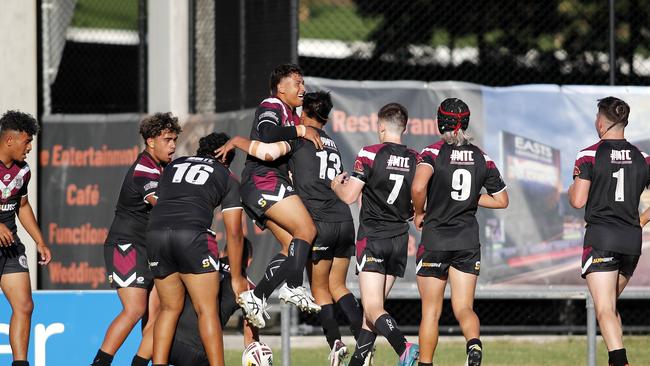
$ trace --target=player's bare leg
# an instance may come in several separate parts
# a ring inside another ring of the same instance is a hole
[[[587,285],[593,298],[597,318],[601,333],[609,351],[615,350],[623,348],[622,335],[622,328],[616,307],[618,280],[619,282],[619,271],[610,271],[608,272],[593,272],[586,275]]]
[[[209,362],[211,366],[225,366],[224,356],[223,337],[219,315],[219,304],[217,298],[219,287],[219,272],[215,272],[198,274],[181,274],[181,278],[187,289],[198,317],[199,331],[206,353]],[[172,334],[170,341],[173,337],[173,329]]]
[[[420,355],[419,362],[424,363],[432,363],[434,354],[437,346],[439,335],[439,321],[442,310],[445,287],[447,281],[434,277],[416,276],[417,283],[422,304],[422,308],[421,321],[419,329],[419,335]]]
[[[346,285],[347,275],[349,267],[350,262],[350,258],[343,258],[335,257],[331,264],[331,268],[329,272],[329,290],[332,297],[335,302],[337,302],[344,296],[350,293],[350,291]]]
[[[310,284],[311,290],[317,304],[322,306],[328,304],[332,305],[333,299],[330,293],[329,282],[330,271],[332,264],[332,260],[320,260],[316,263],[312,263],[312,265],[307,267],[310,280]]]
[[[291,234],[293,238],[300,239],[305,241],[311,245],[317,233],[316,228],[309,213],[300,199],[296,194],[285,198],[276,203],[264,213],[268,218]]]
[[[0,276],[0,286],[12,309],[9,328],[9,340],[12,352],[13,360],[18,361],[27,360],[27,355],[31,323],[31,318],[34,307],[31,292],[30,280],[28,272],[20,272],[7,274]]]
[[[153,364],[167,364],[170,350],[178,319],[183,309],[185,297],[185,287],[181,279],[180,274],[176,272],[160,279],[155,279],[155,285],[158,289],[158,293],[160,300],[160,310],[154,326],[153,351]]]
[[[142,330],[142,339],[137,352],[136,355],[144,359],[151,359],[153,352],[153,331],[155,322],[160,310],[160,300],[155,286],[154,285],[149,295],[146,325]]]
[[[147,290],[142,288],[128,287],[117,289],[117,293],[122,305],[122,310],[109,326],[100,349],[104,352],[110,355],[114,355],[121,346],[132,330],[137,323],[143,317],[146,310],[147,302]]]
[[[480,321],[473,309],[473,305],[475,293],[476,284],[478,276],[460,271],[450,266],[449,273],[449,280],[451,291],[451,302],[454,315],[458,321],[463,334],[467,340],[480,337]]]

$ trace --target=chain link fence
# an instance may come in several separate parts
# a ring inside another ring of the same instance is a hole
[[[453,0],[429,1],[354,0],[301,0],[299,11],[300,36],[299,47],[300,63],[307,75],[338,79],[371,80],[457,80],[497,86],[527,83],[647,85],[650,78],[650,1],[641,0],[595,1],[566,0],[532,1],[500,0],[490,1]],[[614,59],[615,67],[610,70],[610,62]]]
[[[44,114],[57,113],[114,113],[144,111],[146,107],[146,0],[40,0],[41,14],[41,26],[43,109]]]

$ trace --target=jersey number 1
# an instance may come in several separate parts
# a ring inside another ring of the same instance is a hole
[[[620,168],[619,170],[613,173],[612,172],[612,176],[617,180],[615,191],[615,202],[624,202],[624,168]]]
[[[182,163],[173,166],[176,170],[172,180],[173,183],[179,183],[185,180],[185,182],[196,185],[203,185],[208,179],[210,175],[214,170],[214,168],[208,165],[202,164],[193,165],[190,163]]]

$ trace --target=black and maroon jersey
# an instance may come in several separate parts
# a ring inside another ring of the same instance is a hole
[[[323,146],[322,150],[318,151],[312,142],[302,139],[296,139],[292,144],[292,150],[289,162],[289,168],[292,173],[293,185],[314,220],[326,222],[336,222],[353,221],[349,206],[340,200],[336,194],[330,189],[331,180],[343,171],[340,154],[334,141],[322,130],[318,129]]]
[[[365,238],[376,239],[383,239],[398,236],[408,231],[408,220],[412,218],[413,212],[411,198],[411,186],[415,172],[417,157],[417,152],[403,145],[394,143],[383,143],[362,148],[358,154],[355,160],[352,178],[360,180],[365,183],[362,193],[362,204],[360,212],[360,224],[357,236],[358,240]]]
[[[263,100],[257,108],[250,135],[250,140],[255,140],[267,143],[278,142],[263,133],[263,124],[269,124],[282,127],[296,126],[300,124],[300,119],[297,113],[289,106],[283,103],[279,98],[271,97]],[[288,176],[288,169],[287,165],[289,158],[288,156],[281,157],[273,161],[264,161],[250,155],[247,155],[244,172],[242,174],[245,180],[250,175],[264,176],[270,171],[280,171],[282,175]]]
[[[4,164],[0,164],[0,222],[7,226],[15,236],[17,230],[16,221],[16,216],[19,211],[21,199],[28,194],[27,188],[31,175],[30,169],[29,165],[25,162],[14,161],[12,165],[7,168]]]
[[[457,146],[445,143],[443,139],[423,149],[418,158],[418,165],[429,165],[433,170],[433,175],[428,185],[427,206],[422,233],[422,242],[427,250],[436,251],[453,251],[480,248],[478,223],[475,216],[482,188],[485,188],[488,194],[495,194],[504,190],[506,186],[493,160],[488,157],[480,148],[472,144]]]
[[[178,158],[167,166],[161,178],[158,193],[159,198],[150,216],[148,230],[168,229],[193,229],[204,230],[209,229],[213,221],[213,212],[216,207],[221,206],[222,211],[233,209],[241,209],[241,205],[239,193],[239,182],[232,172],[218,161],[212,158],[191,156]]]
[[[156,198],[156,192],[162,169],[161,165],[157,163],[151,155],[144,150],[138,156],[136,160],[127,172],[123,181],[116,207],[115,216],[108,235],[107,242],[119,240],[140,240],[141,244],[145,242],[145,233],[149,215],[152,207],[145,199],[152,195]]]
[[[579,152],[576,159],[573,176],[591,181],[585,212],[585,220],[587,224],[587,231],[585,235],[585,246],[626,254],[641,255],[641,231],[638,208],[641,194],[650,183],[650,157],[624,139],[619,140],[603,140]]]

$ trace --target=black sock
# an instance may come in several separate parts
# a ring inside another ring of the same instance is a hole
[[[148,359],[143,358],[136,354],[133,358],[132,361],[131,366],[148,366],[150,360]]]
[[[271,260],[268,265],[264,275],[255,288],[254,291],[255,296],[259,298],[264,298],[268,299],[272,293],[286,278],[286,268],[285,264],[287,256],[281,253],[277,253]]]
[[[29,362],[26,360],[16,360],[12,362],[12,366],[29,366]]]
[[[626,355],[626,350],[627,349],[623,348],[621,349],[613,350],[608,353],[609,357],[609,364],[612,366],[624,366],[628,364],[628,361]]]
[[[482,342],[477,338],[473,338],[469,340],[468,340],[466,344],[466,354],[468,354],[472,346],[477,345],[480,347],[478,348],[482,348]]]
[[[376,321],[374,325],[378,332],[380,334],[386,338],[394,349],[398,356],[402,355],[406,348],[406,340],[400,329],[399,329],[396,321],[387,313],[385,313],[379,317]]]
[[[356,340],[358,338],[359,332],[362,326],[363,314],[358,302],[354,295],[352,293],[348,293],[339,299],[337,303],[350,323],[350,329]]]
[[[358,336],[356,349],[352,357],[348,366],[362,366],[368,353],[372,351],[375,340],[377,335],[370,331],[365,329],[361,329]]]
[[[99,349],[95,357],[91,366],[110,366],[112,362],[114,356],[107,353],[106,353],[100,349]]]
[[[338,324],[335,317],[334,306],[333,304],[326,304],[321,306],[321,310],[319,316],[324,333],[330,348],[333,348],[335,341],[341,338],[341,335],[339,329]]]
[[[428,363],[418,362],[418,366],[433,366],[433,363]]]
[[[302,286],[303,282],[303,274],[312,248],[310,243],[300,239],[294,238],[291,243],[289,249],[289,256],[287,262],[290,263],[289,270],[287,274],[287,285],[292,288]]]

